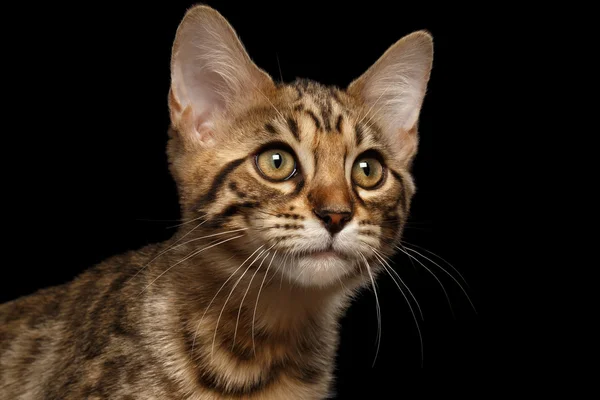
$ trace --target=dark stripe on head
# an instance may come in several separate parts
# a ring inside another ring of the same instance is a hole
[[[385,232],[385,236],[391,239],[395,239],[402,230],[404,225],[403,218],[398,214],[397,209],[389,212],[384,213],[385,222],[380,223],[380,228]]]
[[[302,104],[298,104],[293,107],[294,112],[295,111],[300,112],[304,110],[304,105]]]
[[[213,180],[210,188],[205,195],[198,200],[196,209],[200,209],[204,204],[211,203],[215,200],[218,192],[220,188],[223,184],[228,175],[236,169],[240,165],[245,161],[245,158],[241,158],[232,161],[225,165]]]
[[[240,213],[244,209],[251,208],[255,208],[261,205],[257,202],[248,201],[243,203],[237,204],[231,204],[220,213],[211,218],[206,227],[220,227],[231,217]]]
[[[297,97],[296,101],[300,100],[303,96],[303,93],[301,89],[297,86],[295,86],[295,88],[297,92],[298,97]]]
[[[313,153],[314,163],[314,169],[313,176],[317,176],[319,165],[319,153],[320,152],[316,151]]]
[[[296,121],[296,120],[291,117],[288,117],[287,122],[289,128],[291,132],[298,141],[300,141],[299,131],[297,122]]]
[[[245,198],[246,196],[246,194],[240,191],[237,185],[234,181],[229,182],[229,186],[230,190],[234,192],[237,196],[241,198]]]
[[[332,131],[331,130],[331,124],[330,119],[332,111],[331,99],[327,98],[321,108],[321,114],[324,124],[325,130],[328,132]]]
[[[374,136],[377,141],[381,141],[383,137],[382,132],[378,124],[374,122],[370,122],[368,126],[369,133]]]
[[[331,89],[330,87],[330,92],[332,97],[339,105],[343,106],[343,104],[340,98],[339,98],[337,89],[332,87]]]
[[[402,204],[403,210],[405,216],[408,211],[408,197],[406,191],[406,187],[404,179],[401,174],[394,170],[390,168],[388,168],[388,169],[398,182],[399,183],[401,187],[400,192],[399,202],[403,203]]]
[[[305,181],[303,178],[297,185],[294,191],[291,193],[290,198],[290,199],[295,197],[301,192],[305,185]]]
[[[310,110],[306,110],[305,112],[312,118],[316,126],[316,129],[319,130],[321,129],[321,124],[317,116]]]
[[[343,118],[341,114],[340,114],[337,119],[336,125],[336,129],[340,134],[342,131],[342,126]]]
[[[356,142],[359,146],[362,142],[364,138],[364,130],[363,126],[359,123],[355,125]]]
[[[271,123],[267,123],[266,125],[265,123],[265,130],[270,133],[272,134],[276,134],[277,132],[275,128]]]
[[[308,79],[304,78],[300,79],[298,79],[297,86],[301,88],[305,91],[308,90],[310,83]]]

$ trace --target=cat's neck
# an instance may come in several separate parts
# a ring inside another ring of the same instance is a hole
[[[159,317],[151,320],[161,322],[153,327],[170,346],[157,347],[158,357],[174,360],[174,367],[184,375],[191,391],[197,383],[204,387],[217,387],[223,378],[233,385],[246,385],[250,382],[261,387],[268,385],[271,379],[290,379],[290,390],[300,390],[299,382],[322,384],[331,371],[338,340],[338,318],[349,302],[351,287],[342,285],[325,288],[301,287],[276,271],[294,266],[288,261],[284,266],[277,258],[265,258],[262,268],[238,268],[244,260],[223,247],[216,247],[183,261],[194,249],[181,246],[179,253],[168,257],[169,262],[154,266],[146,278],[151,281],[164,272],[149,291],[151,308]],[[265,274],[271,260],[270,272]]]
[[[225,244],[211,248],[209,242],[198,246],[196,242],[180,245],[189,238],[180,240],[181,236],[177,236],[166,244],[162,250],[173,249],[162,256],[162,261],[153,265],[148,275],[150,282],[160,276],[153,284],[155,292],[166,291],[173,304],[178,304],[181,319],[194,324],[200,330],[204,327],[209,327],[218,334],[232,330],[236,337],[259,332],[271,335],[281,335],[289,338],[303,334],[303,330],[334,324],[345,307],[354,288],[351,283],[322,288],[301,286],[281,273],[283,268],[295,268],[294,261],[274,256],[272,252],[257,252],[251,257],[236,253],[234,248]],[[228,239],[224,236],[219,241]]]

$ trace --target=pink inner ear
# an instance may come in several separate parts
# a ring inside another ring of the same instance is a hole
[[[201,144],[205,145],[214,143],[215,135],[214,126],[209,114],[206,110],[202,115],[198,116],[190,105],[186,106],[181,112],[181,105],[174,100],[171,105],[172,122],[175,128],[183,139],[190,144]]]
[[[203,143],[210,143],[214,142],[215,136],[214,125],[212,120],[207,118],[197,117],[196,119],[195,126],[196,134],[199,140]]]

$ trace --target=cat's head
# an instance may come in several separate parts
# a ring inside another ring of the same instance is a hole
[[[189,10],[178,29],[172,53],[172,83],[169,99],[172,126],[168,150],[172,173],[178,186],[184,219],[203,217],[215,232],[243,229],[244,237],[226,244],[245,254],[261,247],[293,260],[280,272],[304,286],[326,286],[361,273],[362,266],[376,257],[375,251],[388,256],[400,239],[415,189],[409,168],[417,150],[417,123],[431,69],[433,48],[431,36],[425,32],[416,32],[398,41],[367,71],[343,90],[304,80],[289,84],[277,84],[251,61],[232,28],[220,14],[209,7],[199,6]]]

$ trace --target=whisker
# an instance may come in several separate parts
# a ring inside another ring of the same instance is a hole
[[[418,259],[411,255],[405,250],[399,246],[395,246],[397,249],[401,251],[410,258],[412,258],[416,261],[431,274],[434,278],[440,285],[447,299],[453,317],[455,317],[454,311],[450,301],[450,299],[446,290],[443,284],[437,276],[427,267]]]
[[[283,269],[285,270],[287,267],[287,263],[291,256],[292,261],[291,261],[293,265],[293,259],[294,255],[290,248],[286,251],[286,255],[284,261]],[[279,290],[281,291],[282,287],[283,277],[284,277],[284,273],[282,271],[281,275],[280,284]]]
[[[185,244],[186,244],[199,240],[212,237],[238,232],[250,229],[251,228],[239,228],[233,230],[215,233],[213,234],[203,236],[198,238],[190,239],[190,240],[175,246],[175,247],[179,247]]]
[[[132,276],[134,277],[136,276],[146,268],[154,261],[161,256],[167,252],[176,244],[195,230],[208,221],[204,220],[174,242],[173,244],[166,249],[162,251],[147,263],[139,270]]]
[[[281,263],[280,261],[278,264],[278,267],[274,269],[271,271],[272,273],[271,277],[266,281],[266,285],[269,286],[271,281],[274,279],[278,272],[278,271],[281,267]],[[280,250],[276,250],[275,255],[278,251]],[[280,256],[279,262],[280,260],[281,262],[281,257]]]
[[[165,219],[145,218],[135,218],[135,221],[142,222],[155,222],[159,223],[172,222],[179,222],[186,221],[188,220],[178,219]]]
[[[289,249],[285,251],[283,260],[281,261],[271,277],[267,282],[267,285],[269,285],[272,280],[278,275],[276,274],[280,272],[283,274],[281,271],[285,268],[284,265],[284,264],[286,261],[290,251]],[[280,285],[280,289],[281,291],[281,287]]]
[[[237,335],[237,331],[243,303],[249,291],[252,284],[254,278],[261,268],[264,262],[269,255],[271,253],[267,252],[263,258],[259,266],[256,270],[252,276],[250,280],[247,288],[240,302],[240,305],[238,311],[234,333],[234,335],[232,345],[232,351],[235,346],[235,340]]]
[[[220,292],[237,272],[242,268],[245,263],[261,249],[266,245],[263,244],[254,251],[248,258],[244,260],[222,285],[209,303],[204,312],[198,323],[195,331],[193,343],[192,348],[192,353],[194,348],[197,335],[199,328],[207,312],[214,301],[217,297]]]
[[[238,229],[222,232],[204,236],[197,238],[191,239],[187,241],[177,245],[172,246],[169,250],[165,251],[165,252],[174,250],[175,249],[195,241],[213,237],[220,236],[227,234],[248,230],[250,228],[242,228]]]
[[[380,261],[384,262],[382,266],[384,269],[392,279],[395,284],[401,293],[403,294],[408,305],[411,309],[411,313],[414,313],[413,309],[412,311],[412,306],[409,301],[405,294],[396,278],[392,273],[393,271],[395,274],[395,270],[394,272],[389,265],[387,267],[385,264],[385,261],[380,257],[376,254],[376,256]],[[422,322],[424,319],[422,311],[417,301],[411,293],[411,296],[417,305]],[[402,281],[403,286],[407,289],[409,289],[407,285],[403,282]]]
[[[281,269],[282,263],[279,263],[277,267],[274,270],[272,275],[266,283],[268,285],[270,284],[273,279],[277,276],[277,274]]]
[[[278,214],[272,213],[262,210],[254,210],[255,212],[267,215],[272,216],[277,218],[278,216]]]
[[[420,249],[438,258],[445,263],[456,272],[468,288],[469,287],[470,287],[468,283],[461,273],[450,263],[446,260],[440,256],[433,252],[415,244],[402,240],[402,241],[405,245],[404,247],[408,249],[412,246]],[[437,265],[437,266],[441,268],[441,267],[431,260],[428,261],[430,261]],[[426,258],[424,255],[420,254],[422,257]],[[410,249],[413,250],[414,252],[414,249]],[[409,245],[411,246],[406,246]]]
[[[283,115],[275,106],[271,101],[259,88],[253,81],[251,81],[254,87],[269,103],[281,118],[285,121],[285,117]]]
[[[227,304],[233,293],[239,283],[243,278],[250,268],[260,257],[263,253],[269,250],[276,245],[272,245],[270,249],[264,250],[258,255],[248,266],[241,276],[238,279],[234,285],[225,301],[216,322],[211,349],[211,360],[213,359],[215,343],[216,341],[216,337],[220,320]]]
[[[283,79],[282,72],[279,59],[278,55],[276,52],[276,57],[279,71],[280,75],[280,80],[283,84]]]
[[[374,367],[379,351],[380,346],[381,342],[381,312],[375,282],[369,265],[365,256],[361,252],[360,254],[364,261],[368,273],[371,280],[372,285],[376,301],[376,308],[378,324],[377,347],[375,357],[373,362],[372,367]]]
[[[395,273],[409,292],[415,301],[421,315],[421,319],[424,320],[422,312],[418,302],[406,284],[402,280],[396,272],[388,264],[389,270],[382,263],[382,265],[386,271],[393,279],[408,305],[412,315],[415,322],[419,337],[420,342],[421,358],[421,367],[423,367],[424,361],[424,347],[422,335],[421,331],[416,315],[412,306],[408,298],[404,292],[400,287],[396,281],[393,276],[389,271],[390,270]],[[387,264],[383,258],[379,257],[381,261]],[[379,255],[374,251],[375,256]]]
[[[437,266],[451,278],[459,287],[465,295],[474,311],[477,315],[477,311],[470,297],[460,282],[451,274],[446,270],[432,260],[415,250],[410,248],[406,248],[406,250],[413,252],[420,255],[422,257],[431,262],[432,262]],[[417,260],[419,259],[414,259],[422,265],[424,265]],[[409,253],[404,253],[407,254]]]
[[[184,221],[178,224],[166,227],[169,229],[186,225],[198,220],[202,218],[207,216],[207,214],[204,214],[190,220]]]
[[[253,314],[252,325],[252,330],[251,328],[252,335],[253,351],[255,356],[256,356],[255,345],[254,337],[255,327],[255,318],[260,296],[266,277],[277,252],[277,250],[276,249],[271,260],[267,268],[267,270],[264,277],[258,292],[254,310]]]
[[[137,295],[139,296],[146,290],[155,282],[161,277],[177,265],[189,259],[206,250],[235,239],[245,235],[239,235],[232,238],[229,238],[212,245],[203,248],[197,251],[192,252],[192,253],[176,263],[172,265],[160,274]]]
[[[293,252],[290,252],[290,263],[296,267],[298,267],[298,264],[294,262],[296,257],[297,258],[299,259],[300,256]],[[292,283],[292,275],[291,272],[288,276],[289,285],[290,291],[293,286]],[[280,283],[280,289],[281,289],[283,277],[282,275],[282,279]],[[298,275],[295,277],[297,278],[300,276]]]
[[[404,225],[404,230],[411,231],[431,232],[431,228],[422,227],[409,225]],[[396,228],[398,224],[398,221],[391,220],[389,221],[382,221],[379,225],[382,229],[385,228],[389,229],[392,228]]]
[[[189,259],[201,253],[205,250],[211,249],[214,247],[229,241],[240,238],[245,235],[240,235],[227,239],[223,240],[217,243],[203,248],[197,251],[195,251],[190,254],[169,267],[159,275],[142,290],[138,295],[142,294],[147,289],[162,276],[168,272],[176,266]]]
[[[340,284],[340,286],[342,290],[342,291],[347,292],[348,292],[348,291],[347,287],[343,284],[342,278],[341,280],[340,276],[336,276],[337,279]]]
[[[296,281],[297,280],[300,278],[303,273],[309,269],[309,265],[305,265],[301,270],[296,277]],[[290,276],[290,284],[291,282],[291,274]]]
[[[419,311],[420,317],[421,315],[421,320],[424,320],[423,312],[416,298],[413,293],[408,286],[402,279],[398,273],[398,272],[394,270],[390,264],[382,257],[381,253],[374,248],[368,245],[379,259],[384,263],[388,267],[391,272],[388,272],[398,287],[398,284],[398,283],[392,274],[393,273],[402,284],[408,291],[412,298],[415,302]],[[402,291],[399,286],[398,288]],[[409,305],[410,307],[410,302]]]
[[[399,221],[398,218],[388,218],[378,221],[376,225],[372,223],[370,224],[365,224],[368,226],[379,226],[384,223],[396,223],[396,225]],[[404,222],[404,226],[419,226],[417,225],[424,226],[431,226],[432,224],[427,222],[419,221],[412,221],[408,220]]]

